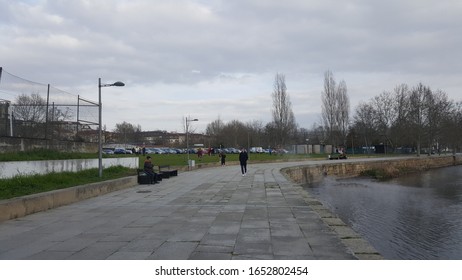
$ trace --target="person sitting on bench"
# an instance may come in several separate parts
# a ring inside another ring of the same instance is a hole
[[[150,183],[153,184],[157,182],[157,175],[154,171],[154,167],[151,161],[151,157],[149,156],[148,155],[144,163],[144,171],[150,178]]]

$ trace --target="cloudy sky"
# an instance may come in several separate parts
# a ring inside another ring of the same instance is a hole
[[[200,119],[194,125],[196,131],[204,131],[207,124],[219,118],[225,122],[237,119],[244,122],[259,120],[266,124],[271,118],[273,84],[276,73],[284,74],[297,123],[302,127],[309,128],[320,119],[323,78],[325,70],[331,70],[337,81],[345,80],[353,109],[358,103],[369,99],[402,83],[412,86],[420,82],[433,88],[445,91],[451,99],[462,101],[462,0],[337,0],[216,0],[26,0],[20,1],[0,0],[0,65],[5,71],[29,80],[45,84],[97,101],[98,97],[98,77],[105,83],[123,81],[127,86],[119,88],[103,88],[103,122],[109,130],[124,121],[141,126],[143,130],[182,131],[182,120],[187,116]]]

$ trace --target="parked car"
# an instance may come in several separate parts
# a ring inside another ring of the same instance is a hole
[[[151,150],[153,154],[164,154],[164,151],[162,149],[158,148],[152,148]]]
[[[347,157],[345,153],[331,153],[333,154],[329,154],[328,157],[329,160],[338,159],[347,159]]]
[[[174,149],[168,148],[164,148],[166,149],[163,149],[165,153],[172,154],[177,154],[177,151]]]
[[[176,154],[181,154],[186,153],[181,149],[174,149],[176,152]]]
[[[193,148],[189,148],[187,151],[187,153],[192,154],[197,154],[197,149]]]
[[[104,154],[114,154],[114,151],[111,149],[103,149],[102,152]]]
[[[154,150],[153,152],[152,148],[145,148],[145,154],[154,154]]]
[[[239,154],[240,152],[240,150],[235,148],[228,148],[227,151],[228,149],[228,153],[233,154]]]
[[[264,151],[262,147],[251,147],[250,149],[250,153],[263,153]]]
[[[126,154],[126,152],[125,148],[115,148],[114,150],[114,154]]]

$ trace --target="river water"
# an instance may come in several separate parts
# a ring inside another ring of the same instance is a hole
[[[451,259],[462,260],[462,166],[457,166],[431,170],[421,173],[408,175],[403,177],[384,182],[363,178],[354,178],[337,180],[327,176],[323,182],[305,187],[311,194],[328,207],[346,223],[367,240],[387,259]]]

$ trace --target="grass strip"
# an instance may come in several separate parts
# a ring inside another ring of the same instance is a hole
[[[98,173],[98,169],[90,169],[77,172],[62,172],[58,173],[54,172],[43,175],[28,175],[30,176],[18,175],[9,179],[0,179],[0,199],[6,199],[33,194],[38,193],[61,189],[97,182],[130,176],[137,175],[135,170],[120,166],[114,166],[104,169],[103,177],[99,178]]]

